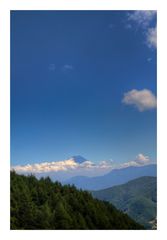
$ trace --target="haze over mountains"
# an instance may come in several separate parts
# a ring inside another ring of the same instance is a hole
[[[10,170],[15,170],[17,173],[26,175],[33,174],[38,178],[48,176],[50,176],[53,181],[59,181],[64,182],[69,181],[69,183],[74,183],[78,184],[78,181],[88,181],[87,177],[96,177],[106,175],[113,171],[118,170],[115,174],[118,175],[120,171],[118,169],[125,169],[131,166],[135,167],[139,167],[147,165],[151,163],[149,157],[142,154],[138,154],[134,160],[128,162],[116,164],[111,160],[105,160],[98,162],[94,162],[83,157],[79,155],[70,157],[65,160],[48,162],[49,161],[43,162],[39,162],[31,164],[24,165],[20,165],[12,166]],[[134,175],[134,177],[130,178],[127,177],[127,181],[133,178],[140,176],[140,175]],[[124,179],[123,181],[118,181],[118,185],[124,182]],[[98,178],[97,181],[103,180]],[[104,183],[104,187],[107,187]],[[79,185],[79,187],[85,187]],[[149,172],[151,170],[148,170],[148,174]],[[143,171],[142,169],[139,171]],[[116,183],[117,185],[117,178]]]
[[[109,172],[109,173],[102,176],[92,177],[93,178],[82,176],[77,176],[70,179],[64,182],[66,184],[73,184],[78,188],[89,190],[98,190],[103,189],[117,185],[125,183],[136,178],[138,178],[144,176],[156,176],[157,174],[156,166],[155,164],[151,164],[151,165],[142,166],[138,167],[133,166],[120,169],[115,169]]]

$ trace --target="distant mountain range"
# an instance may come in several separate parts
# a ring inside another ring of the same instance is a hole
[[[110,172],[109,173],[102,176],[93,177],[79,176],[73,177],[63,182],[65,184],[73,184],[78,188],[89,190],[98,190],[108,188],[117,185],[123,184],[131,180],[144,176],[151,176],[156,177],[157,175],[157,168],[156,164],[149,164],[151,165],[147,165],[138,167],[133,166],[119,169],[115,169]]]
[[[119,209],[126,213],[131,217],[137,222],[144,225],[147,229],[155,229],[155,221],[157,213],[157,181],[156,177],[150,177],[146,176],[146,177],[137,178],[137,179],[130,181],[127,183],[122,185],[116,186],[102,190],[98,191],[93,191],[92,194],[95,198],[102,200],[108,201],[114,205]]]

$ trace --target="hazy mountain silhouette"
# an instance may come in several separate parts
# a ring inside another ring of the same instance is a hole
[[[109,173],[102,176],[92,177],[79,176],[73,177],[63,182],[66,184],[73,184],[78,188],[90,190],[98,190],[108,188],[117,185],[123,184],[131,180],[144,176],[156,176],[157,174],[157,169],[156,164],[150,164],[152,165],[148,165],[137,167],[133,166],[119,169],[115,169],[110,172]]]

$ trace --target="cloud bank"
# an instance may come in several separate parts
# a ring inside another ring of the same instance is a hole
[[[101,175],[105,174],[114,169],[125,168],[131,166],[142,166],[150,163],[150,158],[141,153],[139,153],[134,160],[120,164],[114,164],[112,160],[97,162],[99,163],[94,163],[91,161],[87,160],[81,163],[76,162],[74,158],[71,158],[67,160],[54,162],[47,162],[32,164],[23,165],[19,165],[11,167],[11,170],[13,170],[21,174],[34,174],[37,176],[53,176],[53,174],[59,178],[57,179],[61,179],[68,178],[74,176],[80,175],[85,176],[94,176]]]
[[[67,160],[62,161],[48,162],[32,164],[31,166],[30,164],[24,165],[20,165],[14,166],[13,165],[12,170],[15,170],[17,172],[24,172],[36,173],[53,172],[65,171],[82,170],[89,170],[89,169],[93,170],[108,169],[112,168],[112,161],[102,161],[96,164],[90,161],[87,161],[87,160],[81,163],[78,163],[72,158]]]
[[[138,90],[134,89],[124,94],[124,96],[122,100],[123,103],[127,105],[132,105],[136,107],[140,112],[156,108],[156,98],[153,93],[149,90],[148,89]]]

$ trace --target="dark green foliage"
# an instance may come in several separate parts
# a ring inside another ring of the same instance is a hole
[[[11,172],[11,229],[145,229],[129,217],[118,210],[109,203],[95,199],[86,191],[78,190],[73,186],[63,186],[57,182],[53,183],[49,178],[37,180],[34,176],[28,176],[28,177],[19,175],[14,172]]]
[[[92,192],[93,196],[101,200],[105,200],[108,201],[113,204],[119,209],[126,213],[136,221],[143,225],[148,229],[152,228],[150,221],[156,218],[157,198],[157,196],[156,177],[143,177],[130,181],[125,184],[98,191],[94,191]]]

